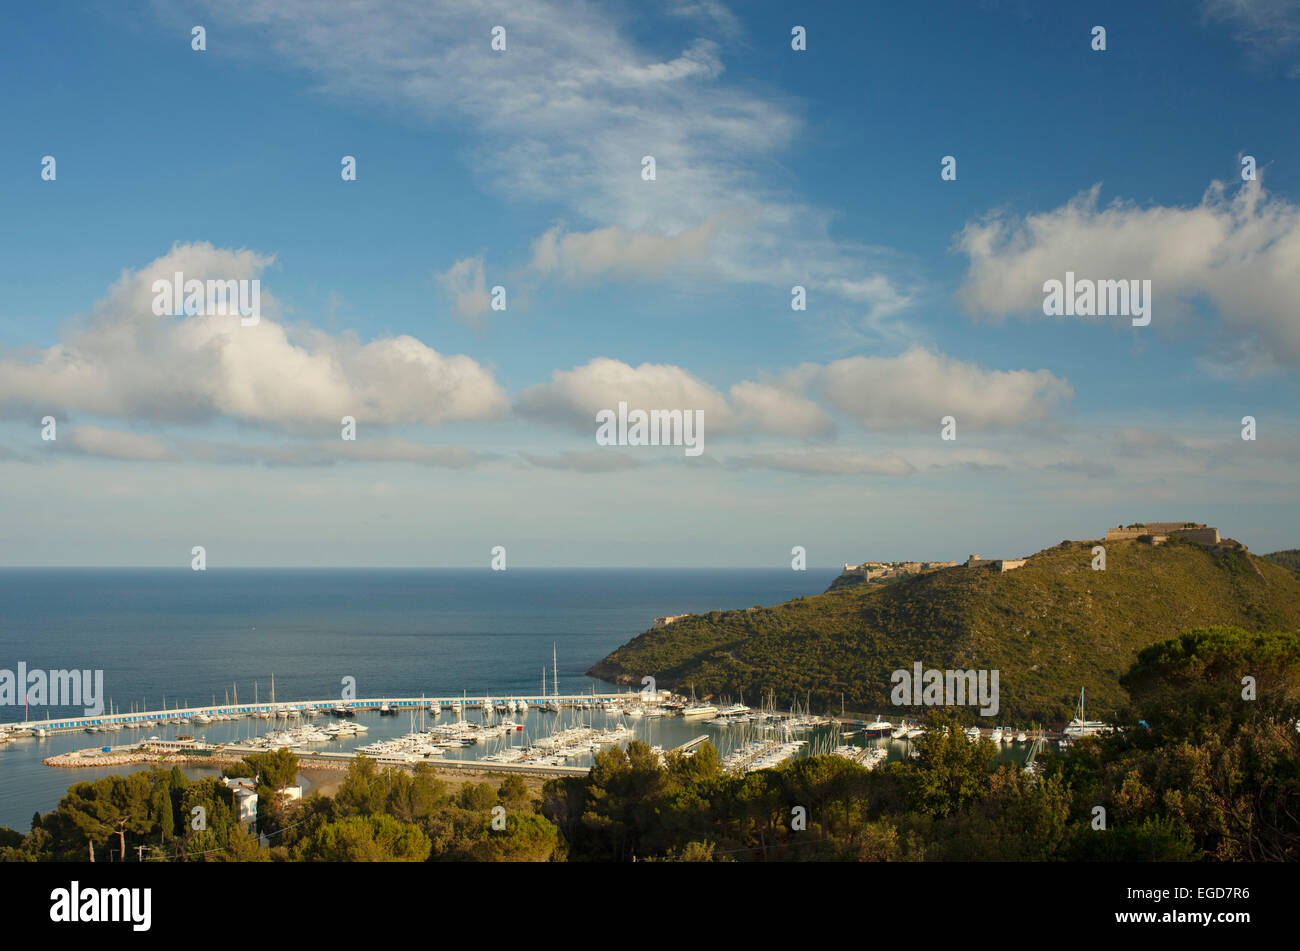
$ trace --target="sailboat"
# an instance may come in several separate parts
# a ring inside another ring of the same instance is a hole
[[[1090,721],[1086,719],[1084,706],[1085,700],[1084,688],[1081,687],[1080,698],[1076,711],[1076,717],[1070,721],[1063,731],[1066,737],[1071,739],[1113,732],[1113,727],[1101,721]]]
[[[270,711],[259,709],[253,714],[256,718],[264,720],[269,720],[271,717]],[[257,683],[255,680],[255,706],[258,702],[257,695]]]

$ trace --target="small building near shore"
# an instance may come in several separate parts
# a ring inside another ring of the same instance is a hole
[[[221,781],[231,792],[234,801],[236,814],[241,824],[250,825],[256,823],[258,800],[254,779],[246,777],[226,778]],[[302,799],[302,786],[287,786],[279,791],[285,801],[297,801]]]
[[[652,629],[658,629],[669,625],[688,616],[684,614],[682,615],[665,616],[655,618],[653,622]]]
[[[234,802],[236,816],[239,823],[245,825],[250,825],[256,823],[258,796],[255,791],[253,780],[248,778],[225,778],[222,783],[231,791]]]

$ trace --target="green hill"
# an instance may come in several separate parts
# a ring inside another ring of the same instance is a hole
[[[1261,557],[1290,570],[1294,572],[1300,572],[1300,549],[1290,549],[1275,552],[1263,555]]]
[[[842,695],[850,710],[889,712],[890,672],[921,662],[925,668],[999,670],[1001,710],[995,720],[1024,724],[1032,720],[1059,721],[1070,718],[1081,686],[1088,688],[1089,716],[1105,716],[1128,701],[1118,681],[1142,649],[1200,625],[1236,625],[1251,631],[1300,631],[1300,576],[1244,551],[1211,550],[1181,539],[1157,547],[1129,540],[1106,544],[1107,570],[1091,570],[1091,542],[1067,542],[1032,556],[1022,568],[1001,574],[989,568],[948,568],[881,587],[842,588],[772,607],[692,615],[663,628],[646,631],[591,668],[591,677],[640,686],[642,676],[652,675],[660,688],[693,688],[699,697],[744,696],[752,702],[774,690],[779,707],[811,694],[813,711],[839,710]]]

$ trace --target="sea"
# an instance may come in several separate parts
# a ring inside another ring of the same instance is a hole
[[[552,657],[558,661],[559,692],[569,694],[615,689],[584,674],[595,662],[649,627],[657,616],[769,605],[824,591],[836,574],[835,570],[705,569],[220,569],[10,569],[0,569],[0,668],[103,670],[105,695],[120,711],[270,699],[273,681],[275,701],[340,698],[349,677],[358,698],[390,696],[505,697],[540,694],[544,668],[548,692],[554,692]],[[52,811],[71,783],[143,767],[51,768],[41,762],[50,755],[105,744],[129,743],[138,730],[99,735],[67,733],[0,743],[0,825],[27,832],[34,812]],[[637,725],[651,742],[670,747],[706,731],[700,724],[664,718]],[[406,713],[393,717],[363,714],[369,733],[329,747],[340,750],[411,731]],[[271,729],[264,721],[247,719],[182,728],[216,743]],[[72,715],[71,708],[0,706],[0,722]],[[534,710],[524,724],[533,735],[557,725]],[[169,739],[178,729],[158,727],[148,732]],[[592,712],[591,724],[604,727],[604,713]],[[472,747],[452,758],[477,755]]]

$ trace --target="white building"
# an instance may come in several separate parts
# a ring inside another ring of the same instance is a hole
[[[258,799],[253,778],[227,778],[222,781],[232,791],[238,820],[242,824],[251,824],[256,823]],[[285,801],[298,801],[302,799],[302,787],[297,785],[286,787],[280,791]]]

